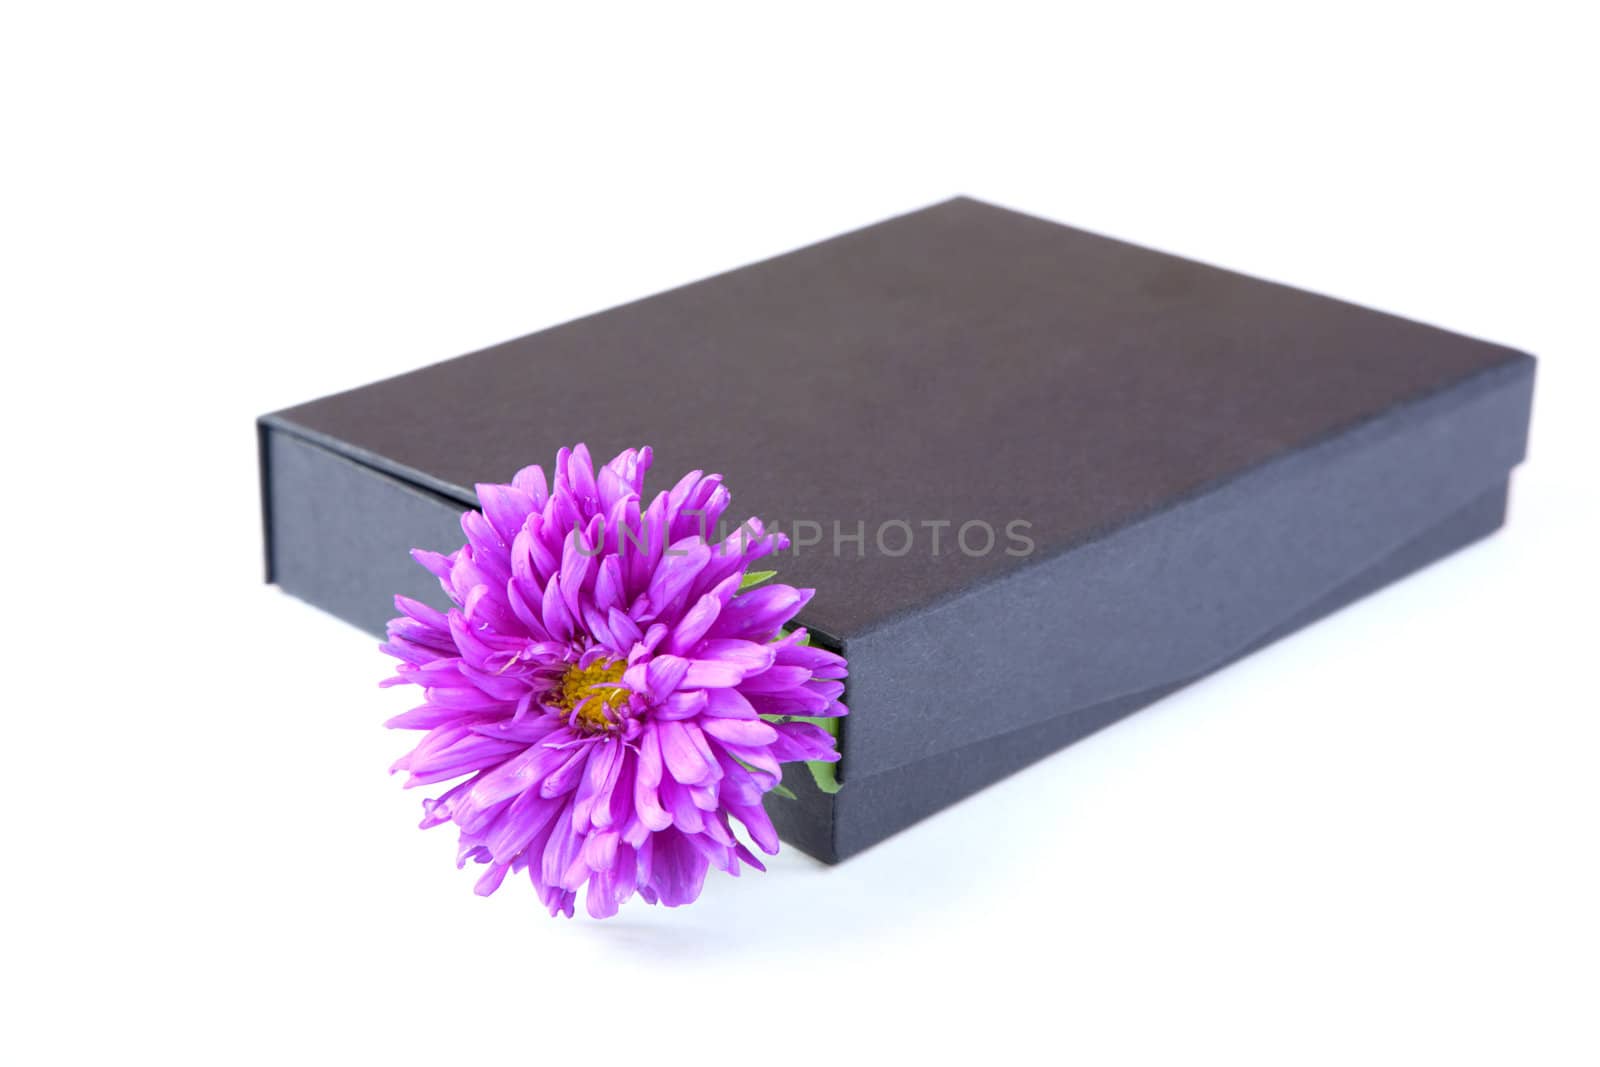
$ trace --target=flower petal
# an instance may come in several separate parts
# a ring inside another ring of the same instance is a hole
[[[664,553],[651,579],[647,594],[652,607],[658,615],[664,612],[692,585],[695,578],[710,558],[711,550],[703,541],[687,539],[675,543]]]
[[[535,507],[534,499],[527,493],[512,486],[492,484],[477,484],[475,488],[483,515],[505,546],[510,546]]]
[[[778,731],[771,725],[759,719],[708,718],[702,724],[703,731],[711,737],[738,745],[761,746],[769,745],[778,739]]]
[[[699,784],[720,776],[720,771],[700,729],[690,723],[677,720],[668,720],[659,724],[657,730],[660,740],[662,758],[667,770],[678,782],[686,784]]]
[[[659,802],[658,789],[663,777],[663,765],[658,726],[647,726],[641,736],[638,767],[634,783],[634,801],[635,813],[643,825],[651,830],[663,830],[671,825],[671,818]]]

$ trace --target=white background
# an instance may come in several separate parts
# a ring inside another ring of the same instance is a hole
[[[7,4],[0,26],[0,315],[6,492],[0,1060],[40,1062],[634,1063],[937,1062],[1587,1063],[1600,1059],[1600,732],[1595,715],[1597,275],[1595,34],[1573,5],[1357,5],[1049,6],[614,5],[277,3]],[[609,923],[548,920],[520,881],[481,901],[453,865],[450,831],[417,832],[417,799],[384,773],[407,740],[378,728],[408,697],[373,687],[386,666],[368,637],[261,584],[252,417],[773,254],[959,192],[1512,344],[1541,355],[1531,461],[1517,476],[1510,526],[1487,541],[831,870],[787,851],[767,876],[713,880],[699,905],[673,913],[636,905]]]

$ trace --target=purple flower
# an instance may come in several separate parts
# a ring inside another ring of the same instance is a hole
[[[508,485],[477,485],[481,510],[462,515],[466,545],[448,555],[416,550],[413,557],[440,580],[454,606],[446,614],[403,596],[383,650],[400,661],[397,675],[384,683],[423,686],[424,704],[389,721],[388,726],[426,731],[419,744],[391,769],[408,771],[407,787],[463,779],[424,806],[423,828],[452,821],[460,830],[459,866],[469,859],[488,865],[475,890],[487,896],[511,873],[525,870],[551,914],[573,915],[577,891],[585,886],[588,913],[607,918],[636,892],[648,902],[676,906],[695,901],[711,866],[737,876],[741,863],[765,869],[731,828],[736,819],[761,851],[776,853],[778,841],[761,796],[778,785],[783,761],[838,759],[832,733],[804,719],[841,716],[846,661],[786,627],[814,592],[760,581],[749,565],[788,544],[753,520],[715,544],[705,534],[717,529],[731,497],[718,476],[693,472],[645,505],[641,493],[652,450],[627,450],[597,471],[582,444],[558,454],[553,488],[538,466],[526,468]]]

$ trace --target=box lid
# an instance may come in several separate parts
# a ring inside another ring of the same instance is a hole
[[[801,621],[842,643],[980,583],[1051,557],[1273,459],[1495,366],[1525,357],[1514,350],[987,205],[959,198],[744,268],[397,377],[281,411],[270,423],[470,506],[475,482],[504,481],[528,462],[549,464],[557,447],[585,440],[598,458],[645,442],[655,447],[657,488],[691,468],[721,471],[734,493],[732,515],[818,525],[822,541],[781,561],[784,581],[819,589]],[[1004,532],[1017,519],[1033,550]]]

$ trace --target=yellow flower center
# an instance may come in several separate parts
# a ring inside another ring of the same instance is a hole
[[[626,704],[631,690],[619,683],[628,665],[621,659],[597,659],[587,667],[572,666],[568,667],[557,690],[550,699],[550,703],[561,710],[570,719],[575,708],[578,722],[592,730],[605,730],[617,725],[612,712]]]

